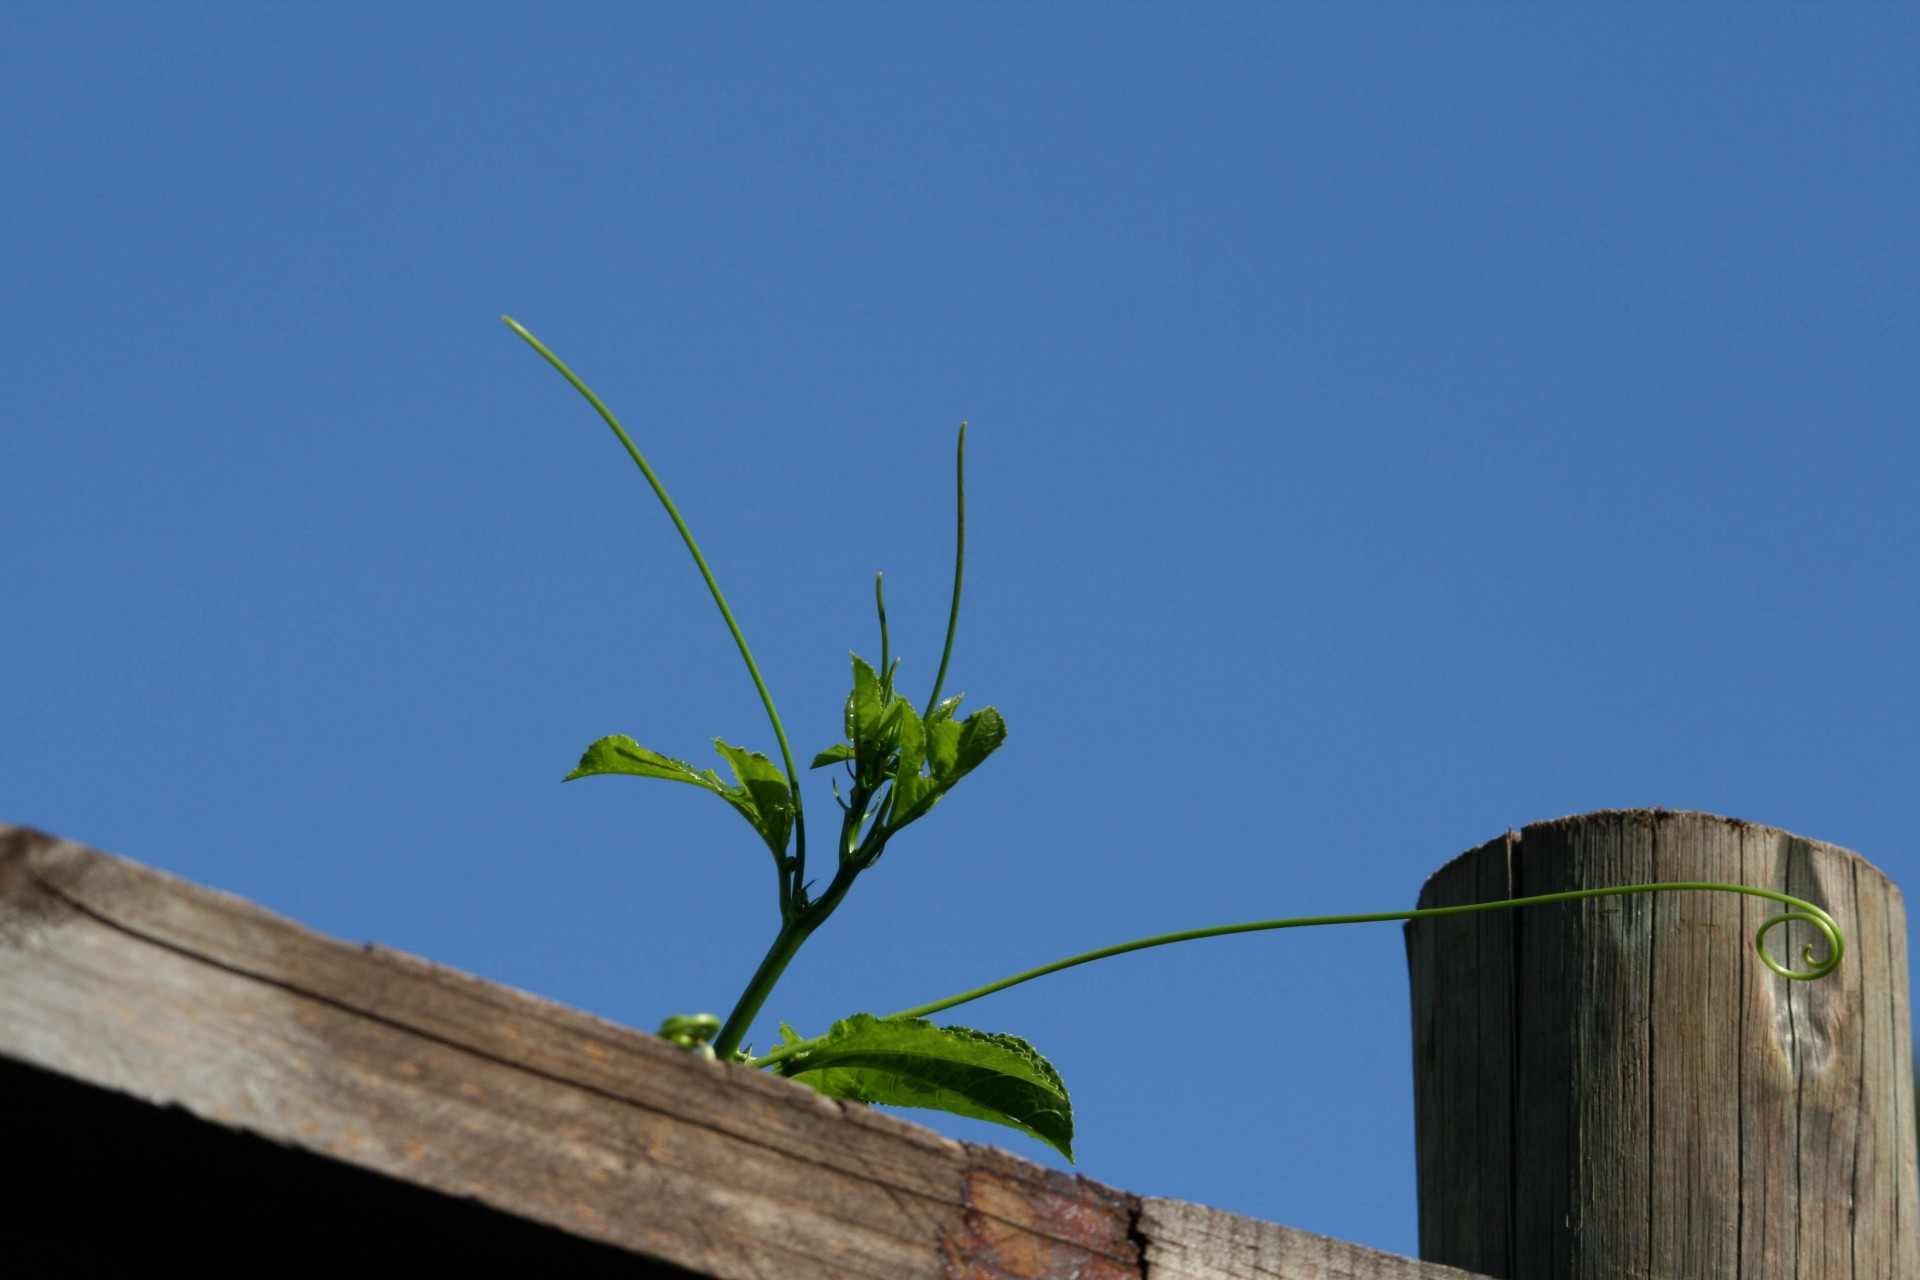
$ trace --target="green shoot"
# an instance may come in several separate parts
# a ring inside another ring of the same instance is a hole
[[[1844,938],[1831,916],[1814,904],[1772,890],[1714,882],[1664,882],[1564,892],[1460,906],[1245,922],[1156,935],[1081,953],[882,1018],[863,1013],[837,1022],[825,1035],[804,1039],[782,1023],[782,1044],[756,1059],[740,1052],[740,1043],[792,959],[902,829],[921,818],[1005,741],[1006,723],[992,706],[958,717],[959,696],[941,700],[954,647],[965,568],[965,422],[960,426],[956,450],[956,536],[952,596],[943,649],[930,697],[922,710],[898,692],[882,576],[875,575],[874,597],[880,635],[879,667],[852,656],[852,687],[842,710],[846,739],[816,754],[810,768],[843,767],[847,791],[832,787],[842,814],[833,878],[816,899],[806,878],[806,836],[798,772],[777,711],[746,640],[699,546],[652,468],[608,408],[559,358],[511,318],[508,325],[562,374],[611,427],[679,531],[741,654],[777,740],[784,769],[766,756],[714,740],[734,782],[616,735],[594,741],[566,779],[618,774],[678,782],[713,792],[747,820],[773,855],[779,880],[780,923],[773,941],[724,1022],[709,1014],[668,1018],[660,1033],[681,1047],[799,1079],[829,1096],[864,1102],[930,1108],[1009,1125],[1072,1157],[1073,1119],[1066,1088],[1049,1062],[1019,1037],[932,1025],[926,1017],[1068,968],[1135,951],[1239,933],[1454,916],[1645,892],[1718,891],[1766,898],[1791,908],[1765,921],[1753,940],[1764,965],[1785,978],[1810,981],[1833,971],[1844,955]],[[1766,933],[1790,920],[1809,923],[1825,937],[1826,957],[1817,960],[1811,943],[1801,949],[1802,971],[1780,965],[1766,948]]]

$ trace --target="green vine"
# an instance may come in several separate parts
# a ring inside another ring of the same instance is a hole
[[[923,710],[898,691],[881,574],[873,585],[881,644],[877,669],[855,654],[844,716],[846,739],[816,754],[810,768],[844,767],[845,793],[836,779],[832,794],[842,813],[835,874],[819,897],[810,896],[805,818],[794,756],[768,688],[709,564],[655,472],[610,410],[553,352],[511,318],[502,319],[589,402],[623,445],[677,529],[717,606],[761,699],[782,761],[714,739],[734,782],[616,735],[592,742],[567,779],[620,774],[678,782],[713,792],[749,822],[773,856],[778,873],[780,922],[771,944],[724,1021],[710,1014],[676,1015],[664,1023],[659,1034],[681,1047],[798,1079],[831,1096],[866,1102],[937,1109],[1009,1125],[1072,1155],[1072,1107],[1056,1070],[1020,1037],[932,1025],[926,1017],[1068,968],[1135,951],[1234,934],[1307,927],[1439,918],[1635,893],[1690,891],[1728,892],[1767,899],[1791,908],[1763,922],[1753,940],[1763,964],[1785,979],[1804,981],[1826,976],[1842,962],[1845,939],[1831,915],[1811,902],[1763,888],[1715,882],[1663,882],[1571,891],[1449,907],[1256,921],[1159,934],[1075,955],[882,1018],[859,1013],[808,1039],[781,1024],[781,1043],[757,1058],[740,1044],[791,961],[902,829],[921,818],[1005,741],[1006,723],[992,706],[959,717],[960,697],[941,698],[954,648],[965,567],[965,423],[956,446],[956,543],[951,605],[938,671]],[[1821,959],[1810,942],[1800,949],[1801,970],[1780,964],[1766,948],[1767,933],[1794,920],[1814,926],[1827,944]]]
[[[1229,935],[1295,928],[1415,920],[1465,915],[1628,894],[1673,891],[1719,891],[1764,898],[1795,908],[1767,919],[1756,932],[1753,943],[1762,962],[1777,975],[1795,981],[1815,980],[1835,971],[1845,954],[1844,936],[1831,915],[1811,902],[1775,891],[1721,882],[1659,882],[1571,891],[1481,903],[1401,911],[1288,918],[1221,925],[1150,936],[1089,951],[1033,968],[964,992],[888,1015],[895,1019],[922,1018],[1082,964],[1150,948]],[[1794,970],[1777,962],[1766,946],[1766,935],[1774,928],[1793,921],[1809,923],[1823,935],[1827,956],[1816,961],[1813,942],[1804,944],[1800,954],[1805,970]],[[783,1046],[750,1061],[755,1067],[772,1067],[818,1041]]]

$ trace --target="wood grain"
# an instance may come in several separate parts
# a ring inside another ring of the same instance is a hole
[[[1170,1206],[1060,1173],[736,1066],[705,1061],[653,1037],[405,955],[332,941],[250,904],[67,841],[0,825],[0,1058],[322,1158],[716,1279],[1016,1280],[1210,1276],[1375,1280],[1455,1275],[1390,1255],[1192,1206]]]
[[[1423,1257],[1526,1280],[1709,1280],[1785,1276],[1800,1280],[1909,1280],[1920,1273],[1904,914],[1898,890],[1865,861],[1846,850],[1744,822],[1694,813],[1620,810],[1535,825],[1466,853],[1432,877],[1419,904],[1433,906],[1658,880],[1725,881],[1784,891],[1820,904],[1838,920],[1850,947],[1843,966],[1819,982],[1790,982],[1765,970],[1751,948],[1754,932],[1779,909],[1761,899],[1709,892],[1632,895],[1407,925],[1417,1075],[1416,1110]],[[1768,936],[1783,962],[1819,936],[1798,923]]]
[[[1456,1268],[1382,1253],[1340,1240],[1235,1215],[1187,1202],[1148,1198],[1143,1203],[1140,1225],[1151,1280],[1484,1280]]]

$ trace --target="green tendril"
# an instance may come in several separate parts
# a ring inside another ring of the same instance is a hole
[[[544,358],[590,403],[618,438],[643,475],[682,538],[714,600],[748,670],[781,749],[795,815],[796,851],[800,867],[804,868],[804,828],[798,772],[775,705],[741,629],[698,544],[663,485],[619,421],[593,391],[546,346],[508,315],[502,321]]]
[[[875,597],[881,644],[881,658],[878,670],[884,680],[889,677],[891,664],[889,636],[883,590],[883,573],[876,573],[875,582]]]
[[[950,612],[942,656],[932,691],[922,718],[930,718],[938,703],[947,673],[956,633],[958,613],[960,609],[965,557],[965,474],[964,465],[967,424],[963,422],[959,429],[956,456],[956,558]]]
[[[1828,975],[1840,965],[1845,951],[1844,935],[1828,912],[1811,902],[1776,891],[1719,882],[1660,882],[1625,886],[1579,890],[1482,903],[1389,912],[1303,917],[1231,924],[1151,936],[1071,956],[944,999],[906,1009],[888,1016],[898,1019],[925,1017],[1048,975],[1094,961],[1159,946],[1228,935],[1295,928],[1438,918],[1636,893],[1671,891],[1719,891],[1763,898],[1794,908],[1765,920],[1754,936],[1754,945],[1764,965],[1779,976],[1793,981],[1811,981]],[[1804,943],[1799,956],[1806,969],[1794,970],[1776,961],[1766,947],[1766,936],[1773,928],[1796,921],[1812,925],[1825,939],[1827,956],[1817,961],[1813,942]],[[774,1049],[750,1065],[767,1067],[819,1042],[817,1038]]]

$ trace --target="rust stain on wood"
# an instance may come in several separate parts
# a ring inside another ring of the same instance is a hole
[[[1131,1228],[1139,1210],[1137,1199],[1086,1179],[1031,1165],[990,1149],[973,1148],[963,1190],[961,1227],[940,1241],[945,1280],[1140,1280],[1145,1266]]]

